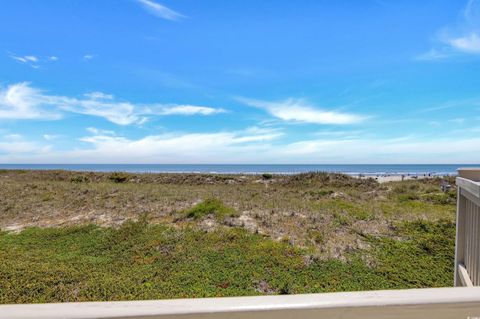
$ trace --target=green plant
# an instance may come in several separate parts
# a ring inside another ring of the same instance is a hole
[[[71,177],[70,181],[73,183],[89,183],[90,181],[90,180],[87,176],[83,175],[77,175],[72,177]]]
[[[273,175],[269,173],[263,173],[262,176],[263,179],[268,180],[272,179],[273,177]]]
[[[238,214],[233,208],[225,206],[221,200],[214,198],[208,198],[189,209],[185,211],[184,215],[188,218],[198,219],[203,217],[207,215],[212,215],[219,219],[223,219],[226,217],[230,217],[238,215]]]
[[[114,172],[109,176],[109,180],[116,183],[124,183],[128,181],[129,177],[129,175],[125,173],[119,172]]]

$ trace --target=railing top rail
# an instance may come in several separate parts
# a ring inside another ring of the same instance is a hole
[[[464,191],[468,193],[464,195],[470,195],[470,199],[477,203],[480,201],[480,168],[459,168],[458,171],[458,176],[456,179],[456,183],[459,188]]]
[[[137,301],[40,304],[10,305],[0,305],[0,318],[7,318],[11,319],[20,318],[65,318],[69,319],[86,318],[151,318],[172,317],[193,318],[197,316],[216,318],[235,314],[237,318],[250,317],[254,312],[256,318],[282,318],[281,313],[305,313],[309,317],[315,314],[349,313],[361,313],[373,315],[384,315],[387,309],[395,309],[406,314],[419,314],[419,310],[425,315],[432,311],[436,312],[447,310],[458,311],[454,314],[464,313],[480,308],[480,286],[472,288],[438,288],[374,291],[349,292],[277,296],[236,297],[222,298],[184,299]],[[360,316],[354,318],[370,318]]]
[[[480,167],[470,167],[468,168],[459,168],[458,171],[458,176],[475,182],[480,182]]]

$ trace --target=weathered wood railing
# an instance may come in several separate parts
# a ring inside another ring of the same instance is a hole
[[[98,302],[18,305],[0,305],[0,319],[35,318],[62,318],[79,319],[106,318],[110,319],[131,318],[207,318],[215,319],[226,318],[280,319],[293,318],[362,318],[366,319],[391,318],[439,318],[480,318],[480,287],[472,287],[480,284],[480,169],[460,169],[457,180],[458,192],[457,225],[455,261],[455,285],[464,287],[351,292],[299,295],[220,298],[187,299],[113,302]]]
[[[457,188],[457,220],[455,262],[455,286],[464,286],[468,287],[480,285],[480,169],[468,168],[470,169],[459,169],[459,174],[456,180]]]

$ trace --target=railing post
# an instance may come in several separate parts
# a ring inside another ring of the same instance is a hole
[[[457,201],[456,224],[456,234],[455,249],[454,280],[454,287],[463,286],[463,285],[459,276],[459,266],[464,264],[465,240],[465,218],[466,200],[464,196],[462,196],[461,188],[458,185],[457,190]]]

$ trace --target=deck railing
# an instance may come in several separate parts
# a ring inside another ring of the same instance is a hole
[[[78,318],[90,319],[97,318],[119,319],[124,318],[236,318],[270,319],[303,318],[355,318],[359,319],[398,318],[422,319],[427,318],[480,318],[480,287],[473,287],[480,284],[480,169],[460,169],[457,180],[458,192],[457,223],[455,258],[455,286],[467,286],[465,287],[370,291],[298,295],[219,298],[159,300],[141,301],[67,303],[15,305],[0,305],[0,319],[35,318],[67,318],[71,319]]]
[[[295,318],[308,319],[332,319],[336,318],[361,319],[398,318],[421,319],[429,318],[442,319],[459,318],[463,319],[480,317],[480,286],[470,288],[440,288],[353,292],[274,296],[216,298],[159,300],[153,301],[102,302],[22,305],[12,305],[0,306],[0,318],[11,319],[79,319],[106,318],[110,319],[131,318],[165,318],[186,319],[201,318],[218,319],[223,318],[246,319],[291,319]]]
[[[459,169],[459,174],[456,180],[457,188],[457,220],[455,261],[455,286],[462,286],[471,287],[480,285],[480,169],[470,169]]]

